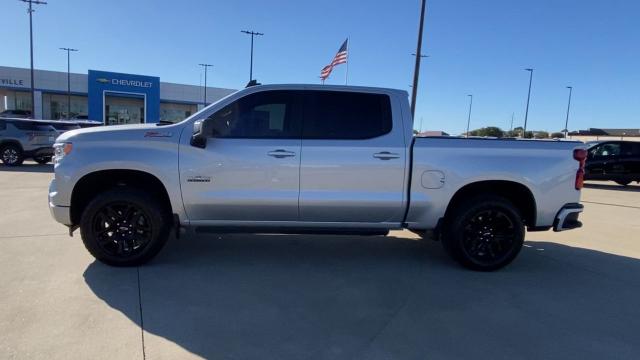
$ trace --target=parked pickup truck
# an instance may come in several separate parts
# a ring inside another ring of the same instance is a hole
[[[311,233],[383,235],[394,229],[406,229],[440,239],[447,252],[462,265],[477,270],[495,270],[513,261],[522,247],[526,231],[565,230],[581,226],[578,217],[583,208],[579,203],[586,152],[577,142],[518,140],[470,139],[451,137],[415,138],[412,133],[412,119],[406,91],[388,89],[316,85],[265,85],[246,88],[222,99],[177,124],[146,124],[90,128],[66,132],[55,143],[55,178],[49,186],[49,206],[54,219],[74,230],[79,227],[84,245],[95,258],[107,264],[124,266],[144,264],[159,252],[174,229],[189,228],[198,231],[262,233]]]

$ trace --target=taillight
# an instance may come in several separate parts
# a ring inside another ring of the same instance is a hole
[[[576,173],[575,182],[575,189],[580,191],[583,187],[584,183],[585,166],[585,162],[587,157],[587,150],[583,149],[574,149],[573,154],[573,158],[579,162],[579,167]]]

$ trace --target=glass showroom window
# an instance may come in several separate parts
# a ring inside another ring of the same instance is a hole
[[[181,121],[188,117],[197,111],[197,105],[188,104],[162,103],[160,103],[160,121],[174,122],[173,123]]]
[[[43,118],[48,119],[67,119],[68,109],[68,99],[67,95],[61,94],[51,94],[45,93],[43,96]],[[69,115],[70,119],[79,116],[86,116],[88,111],[88,104],[86,96],[77,96],[73,95],[71,98],[71,110]]]
[[[31,97],[29,92],[22,91],[0,90],[0,108],[3,110],[31,110]]]

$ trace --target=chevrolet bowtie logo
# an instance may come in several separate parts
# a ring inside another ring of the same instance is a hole
[[[109,79],[105,78],[100,78],[96,79],[97,82],[102,83],[109,83],[110,81]]]

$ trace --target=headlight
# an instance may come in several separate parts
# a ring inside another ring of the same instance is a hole
[[[62,159],[72,151],[73,147],[72,143],[68,142],[64,142],[66,143],[56,143],[53,145],[54,151],[54,155],[53,159],[55,164],[59,163]]]

